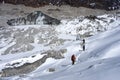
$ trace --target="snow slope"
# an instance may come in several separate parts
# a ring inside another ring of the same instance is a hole
[[[67,59],[65,59],[55,62],[53,65],[49,64],[49,67],[53,67],[57,70],[56,71],[52,73],[47,71],[46,69],[40,70],[38,68],[37,72],[33,72],[21,79],[24,80],[24,79],[27,80],[74,80],[72,79],[77,80],[119,80],[120,78],[119,73],[120,75],[120,55],[119,51],[120,47],[120,25],[115,28],[110,30],[96,35],[86,39],[87,45],[86,43],[87,48],[85,52],[80,51],[80,53],[78,50],[79,55],[78,56],[79,59],[77,61],[75,65],[71,65],[70,61]],[[72,45],[71,48],[71,52],[75,51],[73,50],[75,49],[76,51],[76,45]],[[48,68],[48,66],[45,67]],[[77,56],[77,53],[76,54]]]
[[[16,32],[21,35],[23,35],[20,33],[28,33],[24,36],[20,36],[23,37],[29,36],[28,32],[29,33],[33,36],[35,36],[33,40],[35,41],[32,43],[30,43],[34,48],[31,50],[27,51],[17,52],[13,54],[10,53],[6,55],[1,55],[0,58],[1,59],[0,64],[0,70],[10,66],[6,64],[14,64],[14,62],[20,62],[21,64],[16,66],[20,66],[22,64],[29,62],[33,62],[39,59],[43,56],[41,53],[45,51],[53,49],[53,50],[66,49],[68,51],[64,54],[65,58],[58,60],[52,58],[48,58],[44,64],[43,64],[34,71],[28,74],[22,74],[17,76],[7,77],[3,77],[0,79],[7,80],[74,80],[119,80],[120,78],[119,76],[120,72],[120,55],[119,51],[120,47],[120,20],[115,18],[111,15],[103,15],[104,19],[102,20],[96,19],[98,20],[92,21],[88,19],[83,19],[83,20],[80,18],[72,20],[63,20],[61,25],[57,26],[53,26],[43,25],[42,26],[38,25],[29,25],[22,27],[24,26],[14,26],[14,28],[12,35],[13,37],[17,34],[13,32]],[[82,51],[81,43],[81,39],[89,32],[91,32],[89,34],[93,36],[89,37],[86,37],[86,51]],[[12,43],[8,42],[8,45],[3,46],[1,45],[0,53],[1,52],[3,52],[7,49],[4,49],[8,47],[8,48],[17,43],[16,41],[20,39],[19,38],[15,38]],[[77,56],[77,60],[75,65],[71,65],[71,61],[70,58],[73,53]],[[51,43],[49,39],[53,39],[53,37],[58,38],[57,42],[50,44]],[[46,41],[41,44],[40,43],[41,38],[38,37],[42,37]],[[76,40],[76,35],[81,35],[80,40]],[[50,67],[55,69],[55,71],[53,72],[49,72]],[[60,39],[66,40],[62,42],[59,42],[59,38]],[[36,34],[31,33],[38,29],[38,32],[37,30]],[[46,31],[44,35],[43,33],[45,32],[40,32],[41,30]],[[33,59],[32,56],[36,56]],[[49,33],[51,32],[51,29],[53,33]],[[0,41],[3,42],[4,45],[4,41]],[[110,21],[113,20],[113,22]],[[51,38],[51,34],[52,36],[52,38]],[[48,38],[46,37],[50,37],[50,38]],[[103,16],[98,16],[101,17]]]

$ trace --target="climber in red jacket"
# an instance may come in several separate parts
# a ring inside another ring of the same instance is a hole
[[[74,54],[71,56],[72,65],[74,65],[76,60],[76,58]]]

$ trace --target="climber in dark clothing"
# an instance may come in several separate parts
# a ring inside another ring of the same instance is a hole
[[[83,39],[83,44],[85,44],[85,39]]]
[[[85,45],[83,45],[83,51],[85,51]]]
[[[83,39],[83,51],[85,51],[85,39]]]

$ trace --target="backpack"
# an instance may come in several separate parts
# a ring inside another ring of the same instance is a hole
[[[76,60],[76,58],[74,54],[71,56],[71,60],[74,61]]]

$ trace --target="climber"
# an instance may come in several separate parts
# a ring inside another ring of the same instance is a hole
[[[85,39],[83,39],[83,51],[85,51]]]
[[[74,54],[71,56],[72,65],[74,65],[76,60],[76,58]]]

